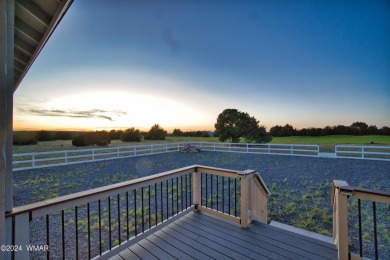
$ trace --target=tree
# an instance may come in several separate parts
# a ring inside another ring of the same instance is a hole
[[[121,135],[123,132],[123,130],[113,130],[115,129],[112,130],[109,132],[111,140],[119,140]]]
[[[75,146],[91,146],[95,145],[100,146],[106,146],[110,144],[111,140],[109,133],[106,131],[95,131],[97,132],[92,132],[84,133],[74,137],[72,140],[72,145]]]
[[[109,132],[105,131],[95,131],[97,132],[93,133],[94,137],[94,144],[98,146],[108,146],[110,144],[111,140]]]
[[[141,141],[141,134],[139,130],[133,127],[128,129],[127,129],[122,132],[120,136],[120,140],[124,141],[125,142],[136,142]]]
[[[277,125],[270,128],[270,134],[275,137],[279,137],[282,136],[282,128],[284,127]]]
[[[54,137],[53,132],[49,132],[44,130],[40,130],[42,131],[38,132],[37,137],[38,135],[38,141],[50,141],[55,140],[55,135]]]
[[[174,129],[172,135],[173,136],[183,136],[184,133],[182,133],[184,132],[179,129]]]
[[[273,137],[267,136],[265,126],[259,126],[259,121],[252,117],[246,112],[242,112],[236,109],[225,109],[218,117],[215,126],[216,132],[219,136],[219,140],[223,142],[230,139],[234,143],[238,143],[242,136],[247,142],[265,142],[270,141]]]
[[[296,134],[296,130],[294,129],[292,125],[288,124],[284,125],[286,126],[281,126],[277,125],[271,128],[270,130],[270,134],[273,136],[277,137],[281,137],[292,136]]]
[[[351,127],[354,135],[366,135],[367,133],[368,125],[366,123],[362,122],[355,122],[349,127]]]
[[[165,140],[166,134],[167,136],[167,131],[165,131],[162,127],[157,124],[153,125],[150,130],[145,134],[144,139],[147,140]]]

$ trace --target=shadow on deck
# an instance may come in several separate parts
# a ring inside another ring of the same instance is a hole
[[[110,259],[122,260],[123,259],[337,259],[337,250],[335,245],[278,228],[262,223],[254,221],[247,229],[243,229],[238,225],[205,213],[190,212],[177,220],[150,235],[126,249]]]

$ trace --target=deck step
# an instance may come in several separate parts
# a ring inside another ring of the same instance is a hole
[[[331,237],[317,233],[299,228],[294,227],[290,225],[285,224],[275,221],[271,221],[270,225],[282,229],[299,234],[316,239],[329,243],[333,244],[333,240],[332,237]]]

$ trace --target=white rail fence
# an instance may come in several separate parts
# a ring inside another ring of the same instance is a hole
[[[233,152],[238,153],[245,153],[278,154],[283,155],[306,156],[318,156],[319,152],[319,145],[313,145],[291,144],[270,144],[236,143],[228,143],[206,142],[194,142],[193,144],[199,146],[202,150],[207,151]]]
[[[345,145],[336,145],[335,148],[335,157],[338,158],[346,158],[363,159],[380,160],[384,160],[389,161],[390,159],[390,146],[365,146]]]
[[[132,146],[127,146],[103,148],[81,149],[57,151],[13,154],[13,167],[14,171],[30,169],[64,165],[72,164],[95,161],[99,161],[138,156],[180,151],[180,148],[189,143],[189,142],[171,143],[155,144]],[[231,143],[209,142],[190,142],[195,145],[205,151],[233,152],[238,153],[275,154],[301,156],[318,156],[319,152],[319,145],[283,144],[265,144]]]
[[[157,144],[134,146],[127,146],[103,148],[81,149],[44,152],[38,152],[15,154],[13,156],[13,167],[14,171],[19,170],[23,170],[35,168],[41,168],[45,167],[56,166],[79,163],[95,161],[99,161],[130,157],[140,156],[154,154],[172,152],[177,152],[179,149],[179,143],[166,143],[162,144]]]

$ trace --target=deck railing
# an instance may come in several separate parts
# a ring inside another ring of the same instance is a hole
[[[177,152],[189,142],[171,143],[167,142],[162,144],[154,144],[131,146],[127,146],[103,148],[81,149],[44,152],[38,152],[15,154],[13,156],[13,171],[56,166],[95,161],[109,160],[128,157],[132,157],[171,152]],[[190,142],[205,151],[233,152],[240,153],[250,153],[273,154],[303,156],[318,156],[319,150],[319,145],[278,144],[265,144],[231,143],[209,142]]]
[[[114,255],[192,210],[203,211],[240,224],[244,229],[253,219],[266,222],[267,218],[267,199],[269,192],[258,174],[254,171],[248,170],[243,172],[195,165],[129,181],[64,196],[24,206],[14,208],[6,217],[12,224],[12,244],[21,249],[8,253],[7,258],[16,259],[42,258],[69,259],[101,258],[106,259]],[[42,250],[31,252],[27,249],[36,247]]]
[[[389,236],[388,226],[390,219],[389,205],[390,203],[390,192],[373,190],[360,188],[349,186],[347,182],[343,181],[333,180],[331,203],[333,207],[333,240],[338,249],[339,259],[363,259],[374,257],[374,259],[379,259],[379,250],[378,250],[380,242],[378,239],[382,233],[385,236]],[[349,223],[349,217],[354,214],[349,214],[348,208],[354,209],[353,204],[348,204],[348,199],[353,200],[353,203],[357,202],[357,221],[355,221],[358,225],[357,230],[349,230],[349,226],[351,229],[355,226]],[[369,255],[364,252],[363,236],[369,236],[373,236],[367,241],[373,241],[369,244],[373,244],[373,255]],[[377,221],[378,217],[378,211],[377,209],[379,204],[381,204],[382,214],[385,223],[383,228],[379,229]],[[358,249],[359,252],[351,251],[349,245],[351,241],[349,237],[357,237],[358,243],[359,244]],[[362,215],[362,201],[367,202],[365,210],[365,215],[372,215],[366,217],[366,223],[363,222]],[[371,214],[368,212],[369,204],[371,204],[372,208]],[[389,247],[385,240],[384,248]],[[373,229],[370,231],[366,230],[369,227]],[[365,228],[363,231],[363,225]]]
[[[335,148],[335,154],[336,158],[348,158],[361,159],[382,160],[390,160],[390,146],[367,146],[347,145],[336,145]]]

